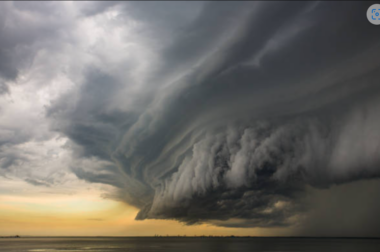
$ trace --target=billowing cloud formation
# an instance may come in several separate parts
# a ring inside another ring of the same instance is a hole
[[[175,219],[188,223],[209,222],[225,226],[256,227],[287,226],[298,221],[308,207],[300,201],[309,187],[328,188],[332,185],[379,177],[380,173],[380,102],[379,70],[380,34],[376,27],[367,22],[365,14],[370,3],[298,2],[248,2],[118,3],[84,3],[76,17],[90,37],[82,42],[80,32],[69,33],[75,38],[70,43],[80,47],[86,45],[88,56],[82,58],[76,54],[82,72],[72,69],[67,72],[74,85],[48,104],[46,115],[52,130],[69,139],[66,145],[74,154],[71,170],[80,178],[92,182],[113,185],[119,189],[117,195],[110,195],[141,208],[137,218]],[[4,66],[4,78],[15,78],[17,71],[8,71]],[[28,179],[30,183],[44,184],[44,181]]]

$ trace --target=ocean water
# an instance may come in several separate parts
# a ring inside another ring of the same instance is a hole
[[[341,252],[380,252],[380,239],[343,239],[333,238],[329,239],[315,238],[191,238],[172,238],[168,237],[156,238],[149,238],[145,237],[137,238],[78,238],[26,238],[12,239],[4,238],[0,239],[0,251],[3,252],[91,252],[118,252],[122,251],[129,252],[149,252],[154,251],[161,252],[191,252],[204,252],[209,251],[216,252],[245,251],[256,252]]]

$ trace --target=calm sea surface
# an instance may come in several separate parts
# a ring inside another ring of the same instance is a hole
[[[105,252],[124,251],[139,252],[162,251],[169,252],[173,251],[180,252],[188,251],[195,252],[215,251],[216,252],[238,251],[275,252],[311,251],[326,252],[380,252],[380,239],[326,239],[304,238],[28,238],[12,239],[2,238],[0,241],[0,252],[22,252],[26,251],[31,252],[84,252]]]

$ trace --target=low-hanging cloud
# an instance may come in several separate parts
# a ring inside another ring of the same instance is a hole
[[[139,208],[137,219],[174,219],[190,224],[206,222],[227,227],[260,227],[289,226],[295,224],[309,208],[302,199],[308,192],[308,187],[326,189],[334,185],[380,177],[380,87],[378,82],[380,75],[380,36],[378,30],[366,20],[365,13],[370,3],[304,2],[200,2],[177,4],[165,3],[167,8],[153,8],[154,3],[133,3],[91,4],[82,8],[81,19],[95,18],[105,13],[117,13],[111,24],[119,29],[117,38],[130,42],[125,50],[110,47],[104,52],[100,49],[108,38],[100,38],[91,48],[91,54],[102,59],[85,65],[77,86],[56,99],[48,106],[46,115],[53,130],[68,138],[67,148],[73,150],[75,160],[70,168],[79,178],[95,183],[110,184],[119,189],[117,193],[109,196],[125,201]],[[6,68],[0,67],[4,78],[15,78],[16,74],[4,76]],[[140,40],[134,41],[128,32],[135,32]],[[45,183],[29,178],[28,183]],[[111,41],[116,48],[119,42]],[[113,30],[104,24],[111,34]]]
[[[88,75],[87,82],[79,95],[77,107],[65,116],[66,127],[60,129],[77,144],[83,147],[83,154],[111,162],[116,168],[105,169],[129,182],[119,186],[130,201],[142,209],[136,219],[154,218],[175,219],[189,223],[215,220],[250,219],[239,226],[280,226],[293,224],[293,218],[307,208],[298,202],[307,185],[319,188],[326,188],[332,185],[379,176],[380,121],[377,115],[380,109],[378,83],[380,62],[377,58],[379,37],[373,26],[368,25],[361,12],[367,7],[359,4],[317,3],[243,3],[206,3],[196,20],[176,36],[177,38],[164,49],[161,58],[164,64],[147,79],[162,87],[141,105],[144,109],[136,111],[106,111],[107,104],[121,87],[108,77]],[[102,182],[106,175],[93,176],[92,180]],[[59,108],[59,104],[49,111],[53,116]],[[233,225],[226,221],[225,226]]]

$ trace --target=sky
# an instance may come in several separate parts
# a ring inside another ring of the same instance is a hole
[[[380,236],[380,57],[380,28],[367,21],[366,12],[372,2],[262,2],[238,1],[204,2],[198,1],[84,2],[63,1],[51,2],[16,2],[0,2],[0,235],[142,236],[159,235],[352,236]]]

